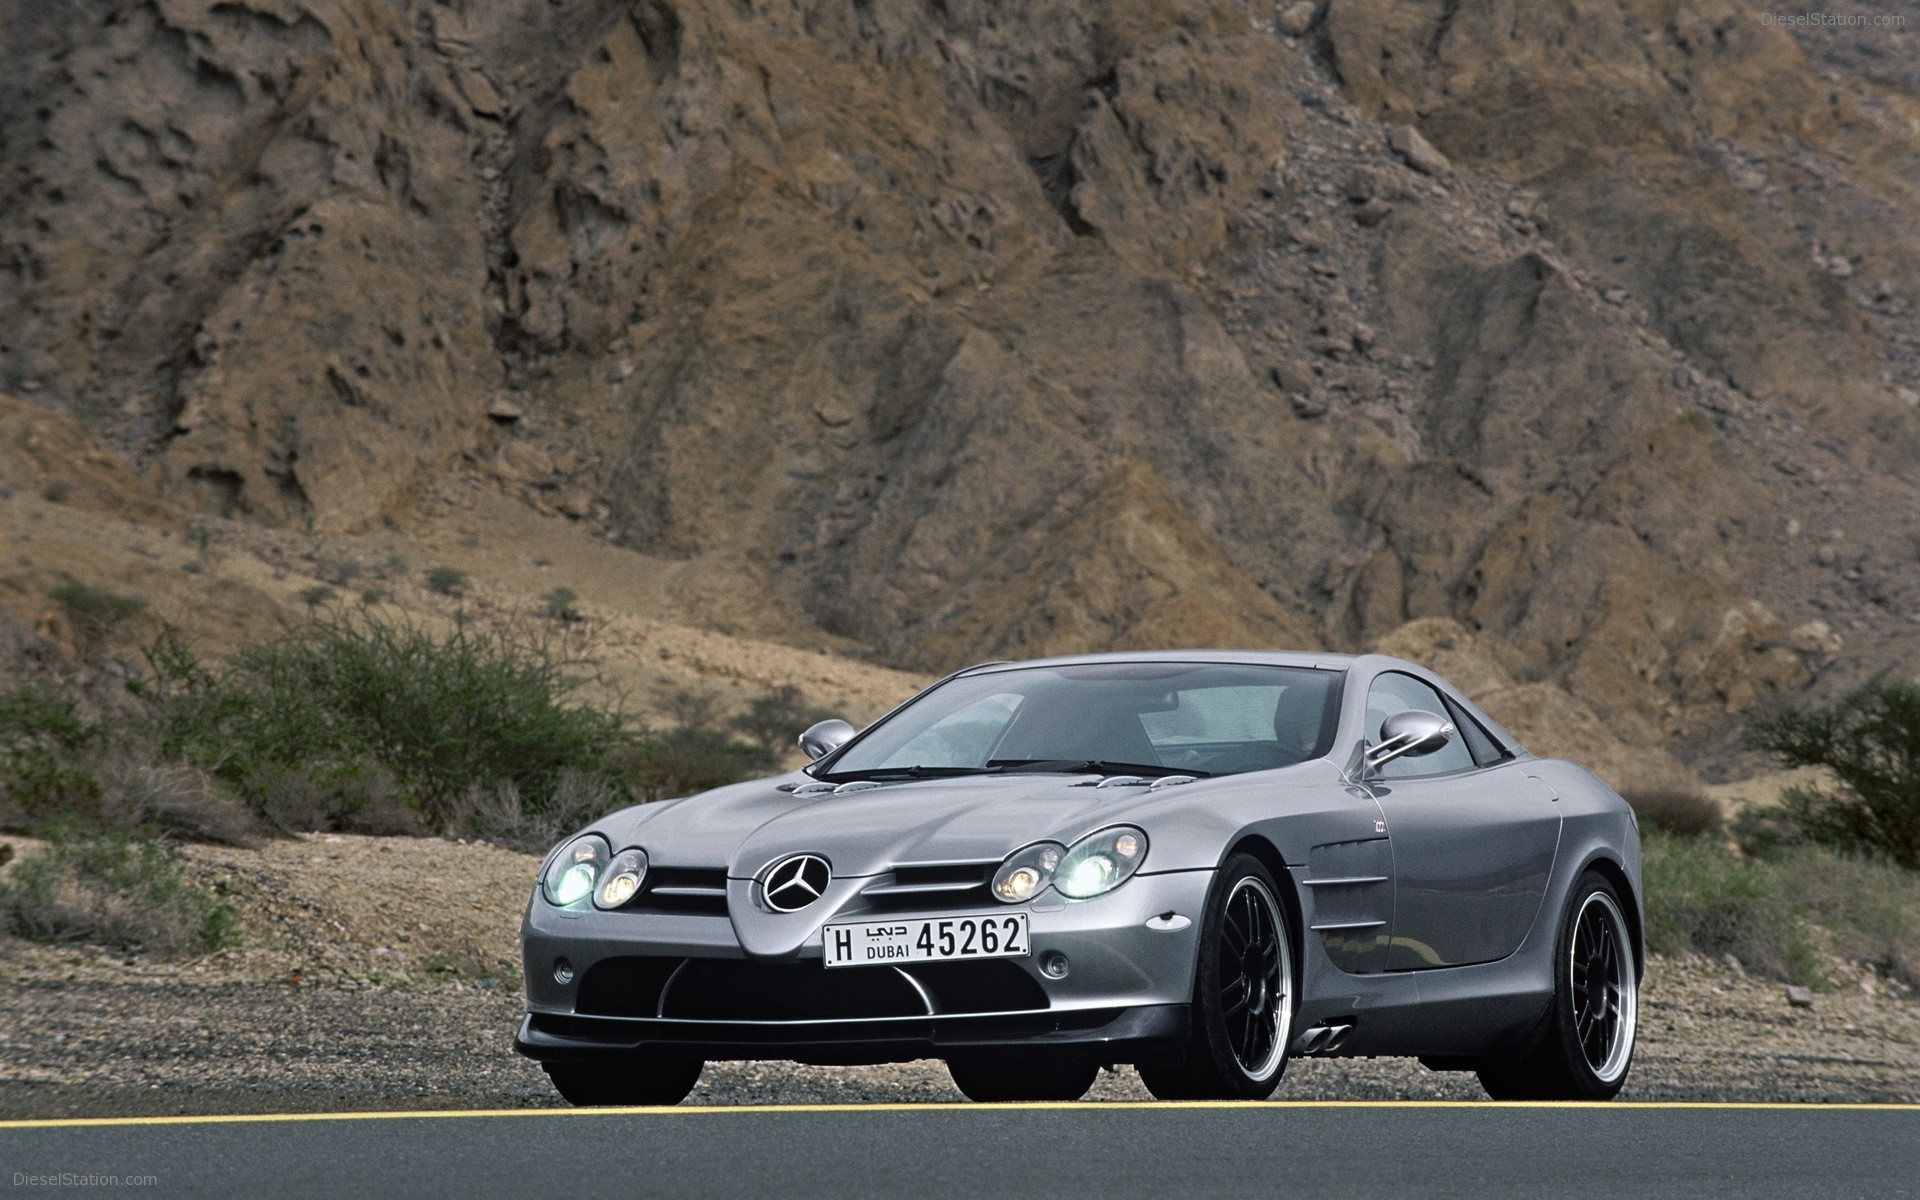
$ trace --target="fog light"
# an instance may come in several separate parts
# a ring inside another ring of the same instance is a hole
[[[1040,966],[1043,974],[1050,978],[1057,979],[1065,978],[1069,974],[1070,966],[1067,956],[1057,951],[1051,951],[1042,957]]]
[[[567,958],[562,957],[555,960],[553,970],[553,977],[557,983],[564,986],[570,984],[576,975],[572,964]]]

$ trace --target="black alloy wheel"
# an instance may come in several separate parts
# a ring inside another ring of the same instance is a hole
[[[1555,957],[1555,987],[1550,1009],[1539,1028],[1516,1051],[1481,1063],[1477,1074],[1490,1097],[1503,1100],[1600,1100],[1613,1098],[1623,1087],[1630,1069],[1637,1028],[1637,958],[1621,899],[1604,877],[1591,871],[1579,880],[1563,913]]]
[[[1224,864],[1210,893],[1202,929],[1191,1014],[1192,1032],[1187,1043],[1175,1051],[1141,1061],[1138,1068],[1149,1090],[1160,1099],[1261,1099],[1273,1093],[1284,1071],[1296,1004],[1292,938],[1273,877],[1257,858],[1239,853]]]
[[[1574,1031],[1588,1066],[1598,1075],[1606,1073],[1620,1043],[1619,1036],[1624,1018],[1622,1010],[1623,988],[1632,966],[1623,959],[1632,952],[1624,943],[1617,917],[1600,893],[1590,897],[1577,916],[1570,963]]]

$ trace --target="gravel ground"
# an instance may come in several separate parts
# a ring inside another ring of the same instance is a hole
[[[510,1050],[519,1004],[515,941],[519,911],[538,863],[532,858],[486,845],[318,835],[247,850],[191,847],[190,869],[244,914],[246,945],[194,963],[158,963],[90,947],[47,947],[0,940],[0,1117],[526,1106],[557,1104],[539,1069]],[[1920,1006],[1911,992],[1858,967],[1836,967],[1837,986],[1806,1008],[1790,1006],[1781,985],[1747,976],[1730,965],[1694,957],[1653,960],[1642,992],[1642,1038],[1626,1098],[1920,1102]],[[818,1068],[775,1063],[711,1064],[690,1104],[961,1100],[937,1061],[868,1068]],[[1409,1059],[1296,1061],[1279,1099],[1479,1098],[1471,1075],[1430,1073]],[[1102,1075],[1090,1098],[1117,1101],[1147,1098],[1135,1074],[1126,1068]]]

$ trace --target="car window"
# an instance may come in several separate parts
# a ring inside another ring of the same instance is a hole
[[[1381,742],[1381,726],[1389,718],[1401,712],[1415,710],[1437,714],[1450,721],[1454,719],[1440,694],[1429,685],[1411,676],[1396,672],[1388,672],[1376,677],[1369,691],[1367,704],[1366,731],[1369,744],[1376,745]],[[1402,756],[1383,765],[1378,773],[1382,779],[1401,779],[1440,774],[1466,769],[1476,764],[1463,736],[1457,730],[1446,745],[1438,751],[1418,757]]]
[[[1086,760],[1213,775],[1289,766],[1325,752],[1331,744],[1340,675],[1324,670],[1246,664],[1098,663],[1017,669],[957,678],[936,688],[867,733],[827,765],[821,778],[916,767],[1008,769],[1019,764]]]
[[[1016,693],[998,692],[981,698],[963,706],[933,722],[904,742],[888,756],[885,766],[922,765],[932,767],[962,767],[984,762],[1020,708],[1023,697]]]
[[[1275,685],[1174,690],[1175,706],[1167,711],[1143,713],[1140,719],[1150,739],[1160,748],[1211,742],[1273,740],[1272,719],[1283,689]]]
[[[1486,766],[1510,756],[1509,752],[1499,745],[1480,723],[1469,713],[1451,698],[1443,695],[1447,708],[1447,713],[1456,725],[1477,765]]]

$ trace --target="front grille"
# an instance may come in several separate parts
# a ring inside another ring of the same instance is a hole
[[[1040,1010],[1050,1006],[1047,994],[1037,981],[1015,962],[1007,959],[913,964],[899,968],[912,974],[931,994],[938,1012],[957,1014]]]
[[[990,884],[997,862],[970,863],[900,866],[862,890],[861,896],[871,910],[884,912],[975,906],[991,901]]]
[[[679,958],[630,956],[605,959],[591,967],[582,978],[575,1010],[581,1014],[631,1017],[652,1017],[657,1015],[661,993],[668,980],[683,961]]]
[[[689,960],[667,991],[661,1016],[684,1019],[757,1021],[798,1021],[923,1016],[928,1010],[915,988],[897,972],[888,967],[851,967],[829,971],[817,963],[764,964],[735,960]]]
[[[929,1015],[926,996],[932,1000],[933,1016],[1045,1010],[1049,1004],[1045,990],[1011,959],[827,969],[816,962],[764,963],[744,960],[627,956],[601,960],[583,975],[575,1008],[580,1015],[758,1022],[856,1020]]]
[[[727,876],[724,868],[655,867],[648,869],[640,894],[625,907],[625,911],[665,913],[683,913],[727,916]]]

